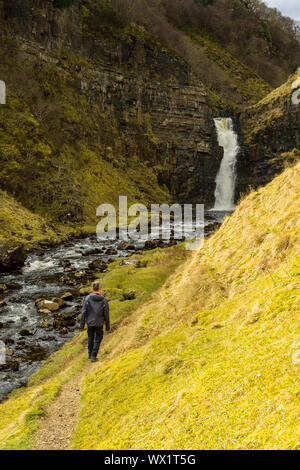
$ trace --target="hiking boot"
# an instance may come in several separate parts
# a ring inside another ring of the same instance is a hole
[[[98,362],[98,359],[94,357],[91,357],[91,362]]]

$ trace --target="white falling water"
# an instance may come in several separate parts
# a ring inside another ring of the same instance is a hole
[[[219,145],[224,148],[224,155],[216,179],[215,202],[213,210],[220,211],[231,211],[235,209],[234,198],[236,178],[236,161],[239,150],[238,137],[233,128],[233,123],[231,118],[218,118],[214,120],[216,126]]]

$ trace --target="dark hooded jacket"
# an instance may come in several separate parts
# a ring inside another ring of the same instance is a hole
[[[88,327],[103,327],[104,323],[108,332],[110,328],[109,309],[109,305],[107,299],[103,295],[96,293],[90,293],[85,299],[83,306],[81,319],[80,326],[83,330],[86,322]]]

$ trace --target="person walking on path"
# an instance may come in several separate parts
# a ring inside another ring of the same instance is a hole
[[[106,331],[110,331],[109,305],[107,300],[104,295],[100,291],[100,283],[97,281],[93,283],[93,293],[89,294],[85,299],[83,306],[80,325],[82,331],[87,323],[88,343],[88,352],[90,361],[96,363],[99,350],[103,337],[103,327],[105,322]]]

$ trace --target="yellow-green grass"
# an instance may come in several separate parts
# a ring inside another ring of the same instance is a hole
[[[72,441],[72,449],[182,448],[193,449],[215,448],[220,449],[295,449],[299,447],[299,368],[297,346],[300,335],[299,326],[299,212],[300,164],[287,170],[266,187],[250,194],[241,203],[233,216],[227,218],[218,232],[206,241],[203,250],[188,255],[188,260],[171,275],[171,271],[187,256],[183,246],[138,255],[147,267],[137,268],[112,264],[107,274],[100,276],[104,290],[110,298],[114,331],[106,337],[102,347],[101,362],[84,378],[80,416]],[[32,377],[27,388],[14,392],[9,400],[0,406],[0,448],[29,448],[32,434],[38,427],[38,417],[57,394],[62,385],[81,369],[86,359],[85,345],[86,337],[85,333],[77,336],[48,360],[38,373]],[[138,293],[136,300],[122,302],[121,297],[130,288]],[[156,285],[148,274],[159,280]]]
[[[23,243],[29,249],[44,241],[60,242],[77,231],[74,227],[49,224],[47,220],[25,208],[10,195],[7,192],[0,190],[0,241],[5,240]],[[28,235],[31,239],[27,239]]]
[[[31,377],[27,387],[15,391],[11,394],[10,399],[0,405],[0,449],[5,450],[20,450],[28,448],[33,433],[38,427],[38,422],[37,418],[44,413],[45,407],[54,400],[64,383],[72,379],[76,373],[80,371],[86,362],[87,358],[85,353],[84,338],[83,333],[75,337],[47,360],[41,369]]]
[[[134,265],[120,266],[120,261],[118,260],[111,265],[108,272],[103,275],[101,283],[104,292],[110,301],[110,310],[113,321],[118,321],[126,317],[141,305],[148,301],[154,291],[163,284],[176,267],[186,259],[187,252],[183,243],[182,245],[176,246],[166,249],[157,249],[136,257],[140,260],[141,267],[137,269]],[[131,300],[124,300],[123,294],[131,291],[135,292],[135,299]]]
[[[44,364],[30,379],[27,387],[14,391],[6,402],[0,404],[0,449],[25,449],[30,447],[32,435],[38,428],[38,417],[44,413],[45,407],[55,399],[63,384],[72,379],[82,368],[87,361],[86,344],[86,332],[77,335],[57,352],[49,357]],[[130,266],[119,266],[120,260],[110,265],[108,273],[101,276],[101,281],[110,301],[113,332],[118,326],[118,321],[131,314],[137,307],[151,298],[152,293],[162,286],[167,278],[186,257],[186,251],[183,244],[163,250],[158,250],[135,256],[140,260],[143,267],[137,268]],[[136,299],[131,301],[121,301],[122,295],[129,288],[137,292]],[[115,332],[105,336],[104,345],[113,343]],[[111,286],[117,286],[115,293]]]
[[[81,412],[72,443],[73,449],[279,449],[299,449],[299,421],[300,405],[299,382],[299,363],[295,349],[300,336],[299,307],[299,279],[300,267],[299,244],[299,220],[300,164],[287,170],[266,187],[250,194],[241,203],[233,216],[226,219],[219,231],[206,242],[201,252],[194,253],[176,272],[154,296],[150,302],[140,307],[116,333],[112,342],[105,345],[106,360],[84,379]]]

